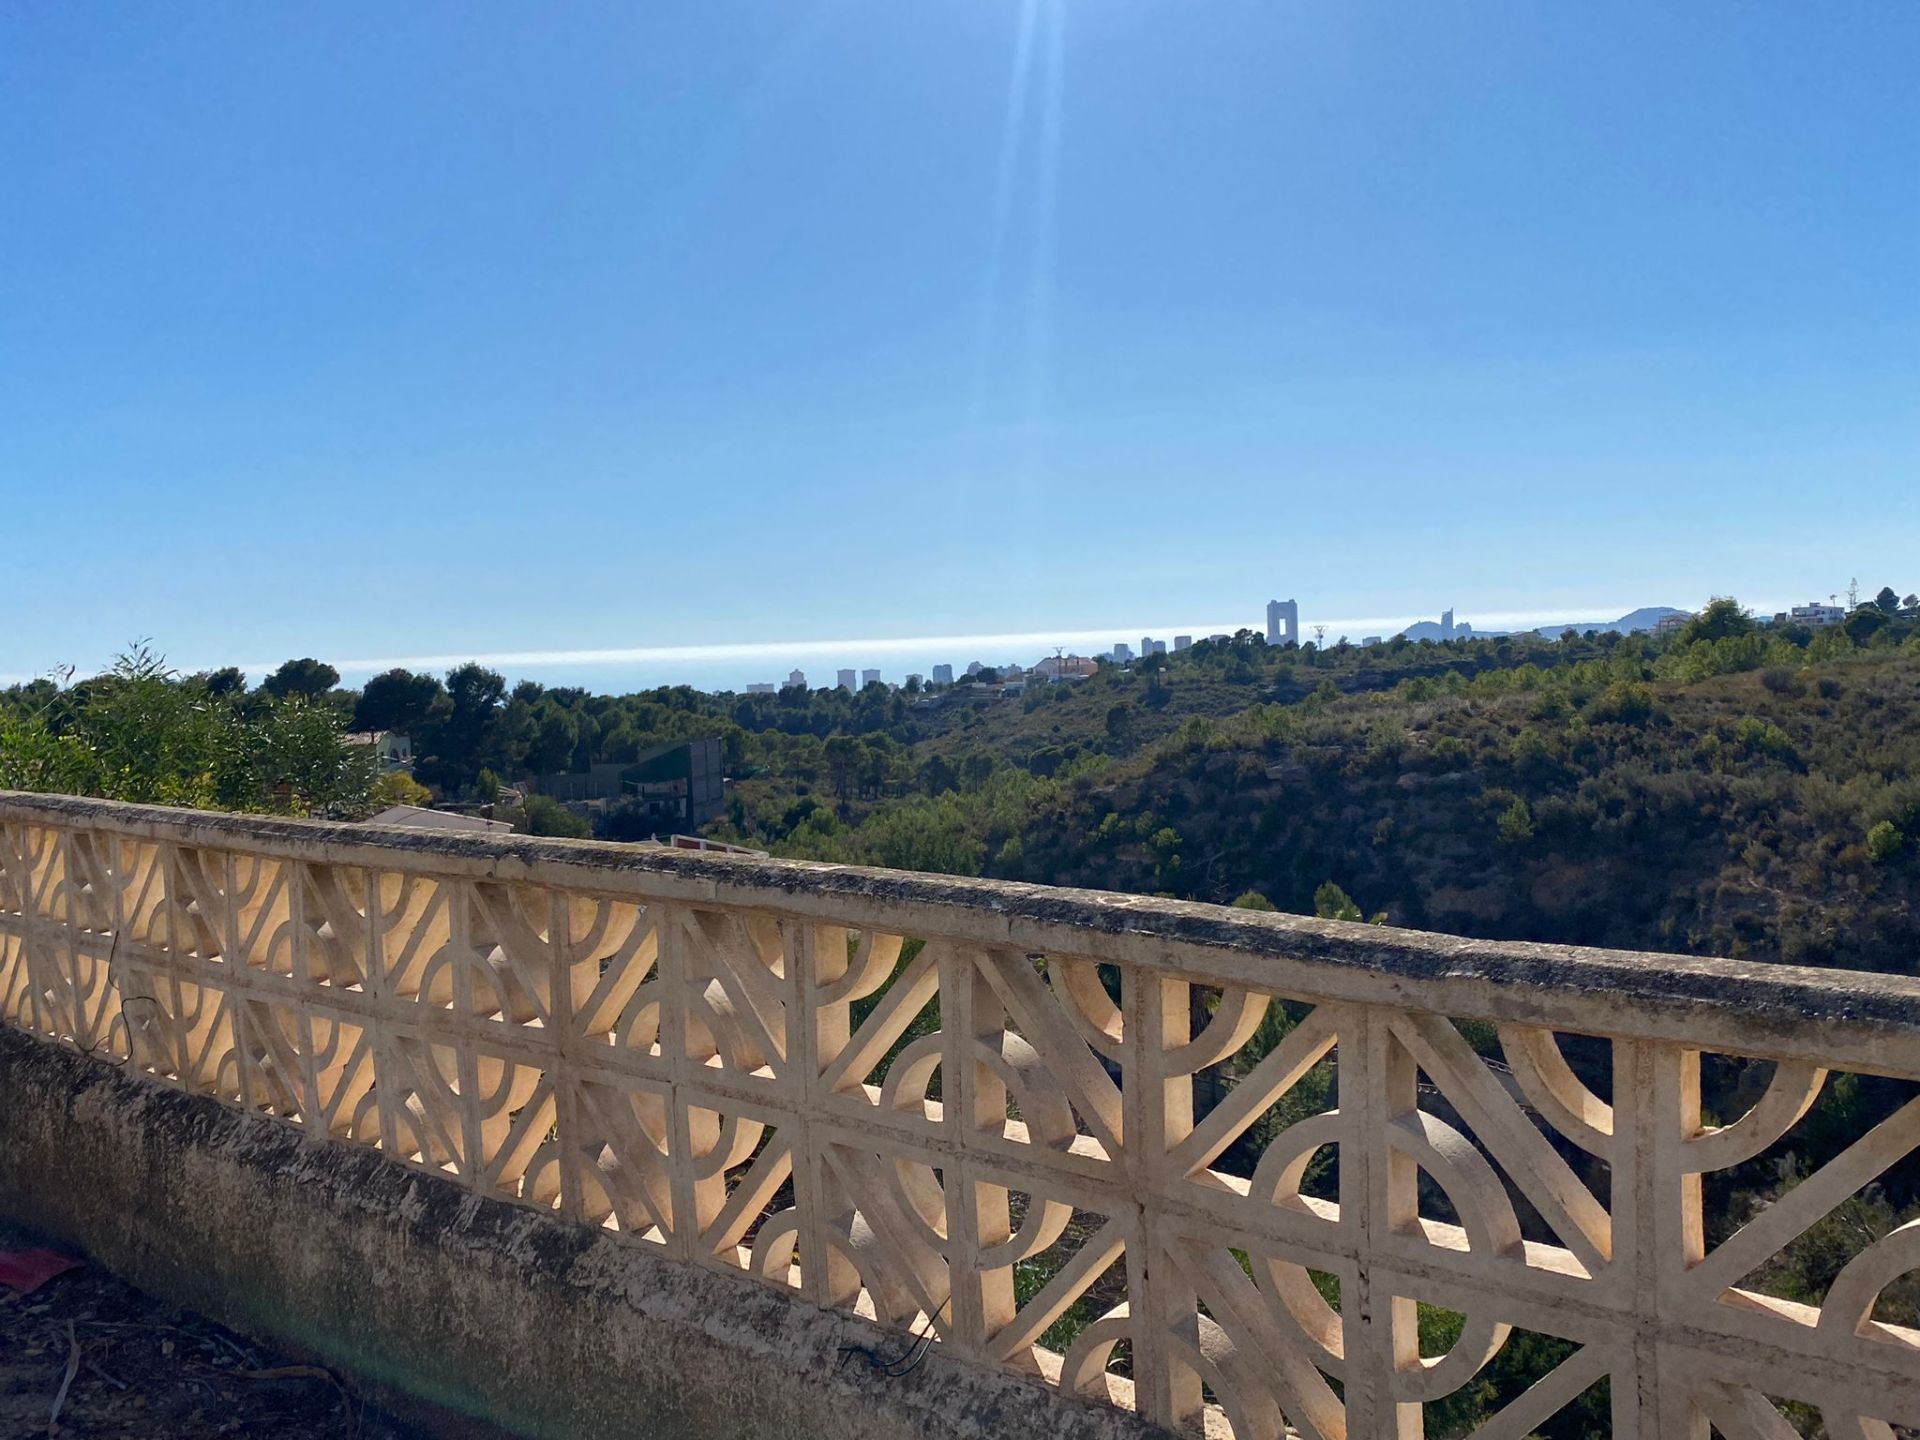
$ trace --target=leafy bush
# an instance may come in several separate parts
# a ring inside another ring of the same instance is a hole
[[[1907,836],[1890,821],[1882,820],[1868,830],[1866,838],[1866,851],[1869,859],[1877,863],[1883,863],[1894,858],[1905,846]]]
[[[1515,846],[1524,844],[1533,838],[1535,826],[1532,814],[1524,798],[1516,796],[1511,803],[1501,812],[1496,823],[1496,832],[1499,840],[1503,845]]]
[[[370,746],[346,744],[340,711],[293,689],[282,697],[209,687],[207,677],[180,677],[145,645],[136,645],[105,673],[64,689],[21,690],[0,698],[0,786],[198,808],[358,817],[371,809],[378,764]]]
[[[523,814],[524,831],[530,835],[567,838],[589,838],[593,832],[591,823],[549,796],[534,794],[526,798]]]

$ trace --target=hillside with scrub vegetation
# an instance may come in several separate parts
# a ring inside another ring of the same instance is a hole
[[[1175,662],[1048,688],[903,746],[883,732],[739,783],[719,833],[786,854],[1227,901],[1252,890],[1286,911],[1310,912],[1329,883],[1393,923],[1469,935],[1695,952],[1882,970],[1910,970],[1919,951],[1920,653],[1912,620],[1891,619],[1858,642],[1840,628],[1813,635],[1767,632],[1723,603],[1668,644],[1617,635],[1544,643],[1481,640],[1321,655],[1270,651],[1254,637],[1198,646]]]
[[[505,783],[632,758],[667,740],[718,737],[732,783],[711,835],[788,856],[1113,889],[1227,903],[1251,891],[1281,909],[1308,913],[1339,901],[1397,924],[1467,935],[1669,950],[1877,970],[1910,970],[1920,949],[1920,611],[1885,591],[1835,628],[1814,632],[1759,626],[1732,601],[1719,601],[1670,639],[1607,634],[1278,649],[1251,632],[1007,697],[989,683],[926,691],[875,686],[743,696],[669,687],[619,697],[518,683],[471,663],[440,677],[394,670],[350,691],[318,660],[292,660],[251,690],[237,671],[178,676],[144,646],[78,684],[46,680],[0,692],[0,787],[355,819],[396,801],[492,803]],[[419,758],[411,774],[382,775],[349,732],[406,731]],[[505,816],[532,833],[588,834],[587,818],[534,794]],[[604,834],[628,839],[617,809],[599,818]]]
[[[667,740],[719,738],[731,782],[712,836],[801,858],[1124,890],[1452,932],[1914,974],[1920,958],[1920,608],[1887,592],[1836,627],[1815,632],[1760,626],[1733,601],[1718,601],[1672,637],[1564,634],[1320,649],[1269,647],[1252,632],[1014,695],[989,682],[942,689],[800,690],[742,697],[670,687],[620,697],[519,683],[471,663],[438,677],[395,670],[348,691],[321,661],[292,660],[251,689],[235,670],[180,676],[144,646],[80,683],[46,680],[0,692],[0,787],[356,820],[394,802],[487,805],[533,834],[587,834],[589,819],[535,793],[508,809],[502,784],[634,757]],[[1721,1239],[1914,1095],[1913,1084],[1834,1075],[1780,1154],[1710,1176],[1709,1238]],[[1920,1160],[1909,1156],[1789,1246],[1750,1282],[1782,1298],[1816,1304],[1848,1255],[1920,1214]],[[1565,1342],[1519,1334],[1471,1384],[1428,1409],[1430,1436],[1465,1435],[1564,1356]],[[1278,1129],[1339,1102],[1337,1068],[1323,1060],[1217,1165],[1245,1175]],[[1702,1083],[1713,1114],[1743,1113],[1772,1073],[1767,1063],[1706,1056]],[[1279,1004],[1240,1052],[1196,1081],[1215,1100],[1285,1037],[1304,1010]],[[1541,1429],[1566,1440],[1609,1432],[1604,1383]],[[381,773],[356,731],[406,731],[418,757],[412,773]],[[1607,1046],[1567,1036],[1567,1059],[1598,1094],[1611,1085]],[[1888,1286],[1877,1313],[1891,1323],[1920,1326],[1920,1276]],[[1458,1334],[1461,1316],[1421,1306],[1422,1351],[1438,1354]],[[1059,1349],[1113,1297],[1092,1293],[1052,1326],[1045,1342]],[[1565,1145],[1563,1157],[1601,1191],[1605,1167]],[[1308,1192],[1333,1196],[1337,1160],[1319,1159]],[[1053,1260],[1023,1261],[1016,1285],[1037,1292]],[[1495,1065],[1500,1046],[1487,1026],[1461,1029]],[[599,819],[619,839],[618,809]]]

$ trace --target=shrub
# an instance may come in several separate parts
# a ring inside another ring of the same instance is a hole
[[[527,797],[524,814],[525,832],[532,835],[571,838],[586,838],[591,836],[592,828],[587,819],[574,813],[549,796],[535,794]]]
[[[1886,863],[1900,852],[1906,843],[1906,835],[1890,821],[1882,820],[1868,830],[1866,840],[1866,851],[1869,859],[1877,863]]]
[[[1534,821],[1524,797],[1515,797],[1511,804],[1500,814],[1496,823],[1496,830],[1499,841],[1507,845],[1519,845],[1531,840],[1534,834]]]
[[[1583,712],[1590,723],[1644,724],[1655,713],[1654,694],[1647,685],[1625,681],[1616,681],[1591,700]]]

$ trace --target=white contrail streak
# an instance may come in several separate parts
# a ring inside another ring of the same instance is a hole
[[[736,660],[780,661],[946,651],[960,658],[1031,659],[1057,648],[1087,647],[1106,650],[1121,639],[1132,645],[1144,634],[1167,640],[1180,633],[1199,637],[1257,627],[1239,620],[1218,622],[1165,622],[1037,631],[702,644],[436,654],[395,657],[328,659],[343,674],[377,673],[389,669],[442,669],[472,661],[495,668],[689,663],[696,664]],[[1477,627],[1492,627],[1529,622],[1536,625],[1603,618],[1620,611],[1604,607],[1550,612],[1481,613],[1474,618]],[[1395,633],[1421,616],[1312,619],[1305,623],[1325,625],[1329,638]],[[278,667],[278,661],[240,666],[250,674],[265,674]]]
[[[1012,659],[1024,663],[1059,648],[1106,652],[1117,640],[1135,644],[1145,634],[1170,641],[1178,633],[1199,637],[1263,626],[1242,619],[1210,622],[1152,622],[1011,632],[716,643],[597,648],[450,651],[439,653],[355,658],[320,657],[348,676],[365,676],[391,669],[442,670],[470,661],[505,670],[528,668],[698,665],[731,661],[786,662],[838,657],[857,662],[863,657],[940,654],[959,662],[976,658],[992,663]],[[1471,619],[1478,630],[1600,620],[1623,613],[1621,606],[1604,604],[1556,611],[1472,612]],[[1303,632],[1315,624],[1324,625],[1329,640],[1392,634],[1431,614],[1336,618],[1304,617]],[[215,669],[232,661],[204,659],[173,663],[182,673]],[[238,667],[254,678],[273,672],[281,661],[249,662]],[[0,684],[22,684],[39,677],[30,673],[0,673]]]

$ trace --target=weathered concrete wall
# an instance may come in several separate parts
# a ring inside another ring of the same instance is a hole
[[[78,1238],[132,1275],[237,1323],[464,1410],[548,1435],[1115,1435],[1139,1433],[1137,1420],[1252,1439],[1420,1434],[1424,1407],[1460,1390],[1520,1328],[1579,1347],[1484,1426],[1484,1435],[1530,1434],[1604,1378],[1620,1440],[1785,1434],[1777,1399],[1817,1409],[1834,1436],[1920,1431],[1920,1327],[1875,1305],[1920,1259],[1920,1220],[1875,1236],[1847,1223],[1850,1254],[1818,1308],[1764,1288],[1773,1256],[1920,1150],[1920,979],[1482,941],[1092,892],[595,844],[338,826],[0,793],[0,1021],[98,1058],[92,1065],[10,1045],[19,1079],[0,1071],[0,1202]],[[1894,1082],[1872,1127],[1729,1237],[1708,1222],[1706,1177],[1795,1152],[1795,1128],[1836,1072]],[[884,1354],[938,1316],[939,1351],[890,1380],[842,1348],[871,1336],[861,1314],[892,1327]],[[1707,1113],[1701,1053],[1727,1056],[1764,1091],[1738,1116]],[[1445,1358],[1419,1354],[1419,1300],[1468,1317]],[[1083,1410],[1029,1381],[1039,1367],[1069,1396],[1110,1397],[1127,1413]],[[1338,1152],[1337,1186],[1308,1187],[1314,1155]],[[1339,1283],[1337,1312],[1313,1272]],[[1266,1128],[1285,1096],[1293,1123]]]
[[[1044,1386],[931,1352],[906,1373],[888,1379],[848,1346],[900,1354],[903,1338],[730,1276],[656,1259],[611,1236],[470,1194],[357,1146],[313,1142],[285,1126],[124,1075],[109,1064],[0,1026],[0,1211],[73,1243],[137,1284],[257,1337],[270,1338],[379,1384],[526,1436],[754,1440],[1051,1437],[1082,1440],[1144,1440],[1164,1433],[1119,1410],[1064,1398]]]

